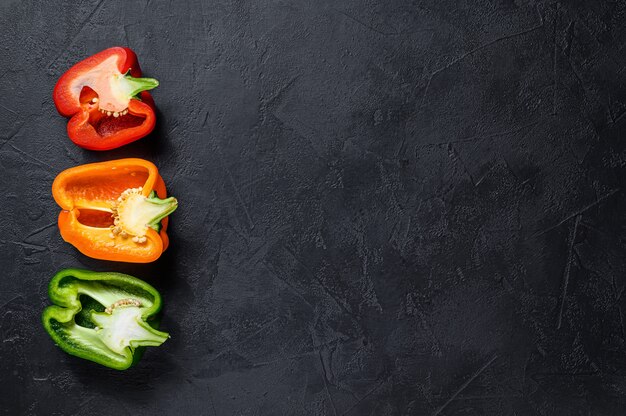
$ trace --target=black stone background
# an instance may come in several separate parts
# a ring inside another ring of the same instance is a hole
[[[626,410],[626,355],[624,325],[626,270],[626,222],[624,184],[626,161],[626,1],[443,1],[439,0],[142,1],[101,0],[30,2],[0,1],[0,188],[3,199],[0,231],[0,410],[7,415],[623,415]],[[130,265],[88,259],[60,239],[50,187],[56,173],[80,163],[139,156],[155,162],[180,207],[171,218],[171,248],[153,265]],[[122,271],[147,280],[162,292],[165,304],[162,327],[173,335],[162,347],[149,349],[137,367],[121,373],[63,354],[46,335],[39,321],[50,276],[63,267]],[[159,109],[156,132],[135,144],[99,154],[72,145],[65,133],[66,120],[56,113],[50,94],[57,79],[73,63],[113,45],[128,45],[137,52],[145,74],[162,82],[153,95]]]

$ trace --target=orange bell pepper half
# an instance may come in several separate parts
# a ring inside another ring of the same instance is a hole
[[[155,261],[167,247],[169,242],[166,232],[168,217],[177,207],[177,200],[172,197],[167,198],[165,185],[155,165],[143,159],[130,158],[77,166],[63,171],[55,178],[52,188],[53,197],[62,210],[57,221],[63,239],[87,256],[98,259],[124,262],[145,263]]]

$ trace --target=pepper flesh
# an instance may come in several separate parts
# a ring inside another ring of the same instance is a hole
[[[166,233],[169,214],[177,208],[177,200],[172,197],[168,198],[164,183],[155,165],[143,159],[122,159],[83,165],[65,170],[56,177],[52,187],[53,196],[58,205],[63,209],[59,215],[58,223],[62,238],[87,256],[104,260],[141,263],[147,263],[158,259],[170,242]]]
[[[67,127],[69,137],[78,146],[92,150],[107,150],[116,148],[144,137],[152,131],[155,125],[154,101],[147,90],[157,87],[159,82],[151,78],[141,78],[141,70],[135,53],[130,48],[114,47],[100,52],[76,64],[61,76],[53,91],[54,102],[60,114],[71,118]]]
[[[75,269],[65,269],[57,273],[50,282],[48,291],[49,297],[53,304],[43,310],[42,321],[45,329],[58,346],[67,353],[114,369],[123,370],[138,362],[144,346],[159,346],[169,338],[169,334],[157,330],[154,318],[161,308],[161,297],[157,290],[145,282],[125,274],[109,272],[97,272]]]

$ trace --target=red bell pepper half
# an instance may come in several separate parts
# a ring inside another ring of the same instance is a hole
[[[73,142],[83,148],[93,150],[107,150],[119,147],[139,139],[149,134],[154,128],[156,119],[154,109],[154,101],[147,91],[158,86],[158,81],[151,78],[141,78],[141,71],[136,55],[131,49],[122,47],[112,47],[96,54],[76,64],[61,76],[53,90],[53,99],[58,112],[65,117],[71,117],[67,126],[68,135]]]

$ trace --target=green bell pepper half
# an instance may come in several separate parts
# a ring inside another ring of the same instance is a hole
[[[169,334],[157,330],[155,318],[161,307],[161,297],[157,290],[148,284],[132,276],[111,272],[98,272],[76,269],[65,269],[58,272],[51,280],[48,291],[49,297],[53,304],[43,311],[42,320],[45,329],[59,347],[67,353],[118,370],[127,369],[139,360],[144,346],[159,346],[169,338]]]

